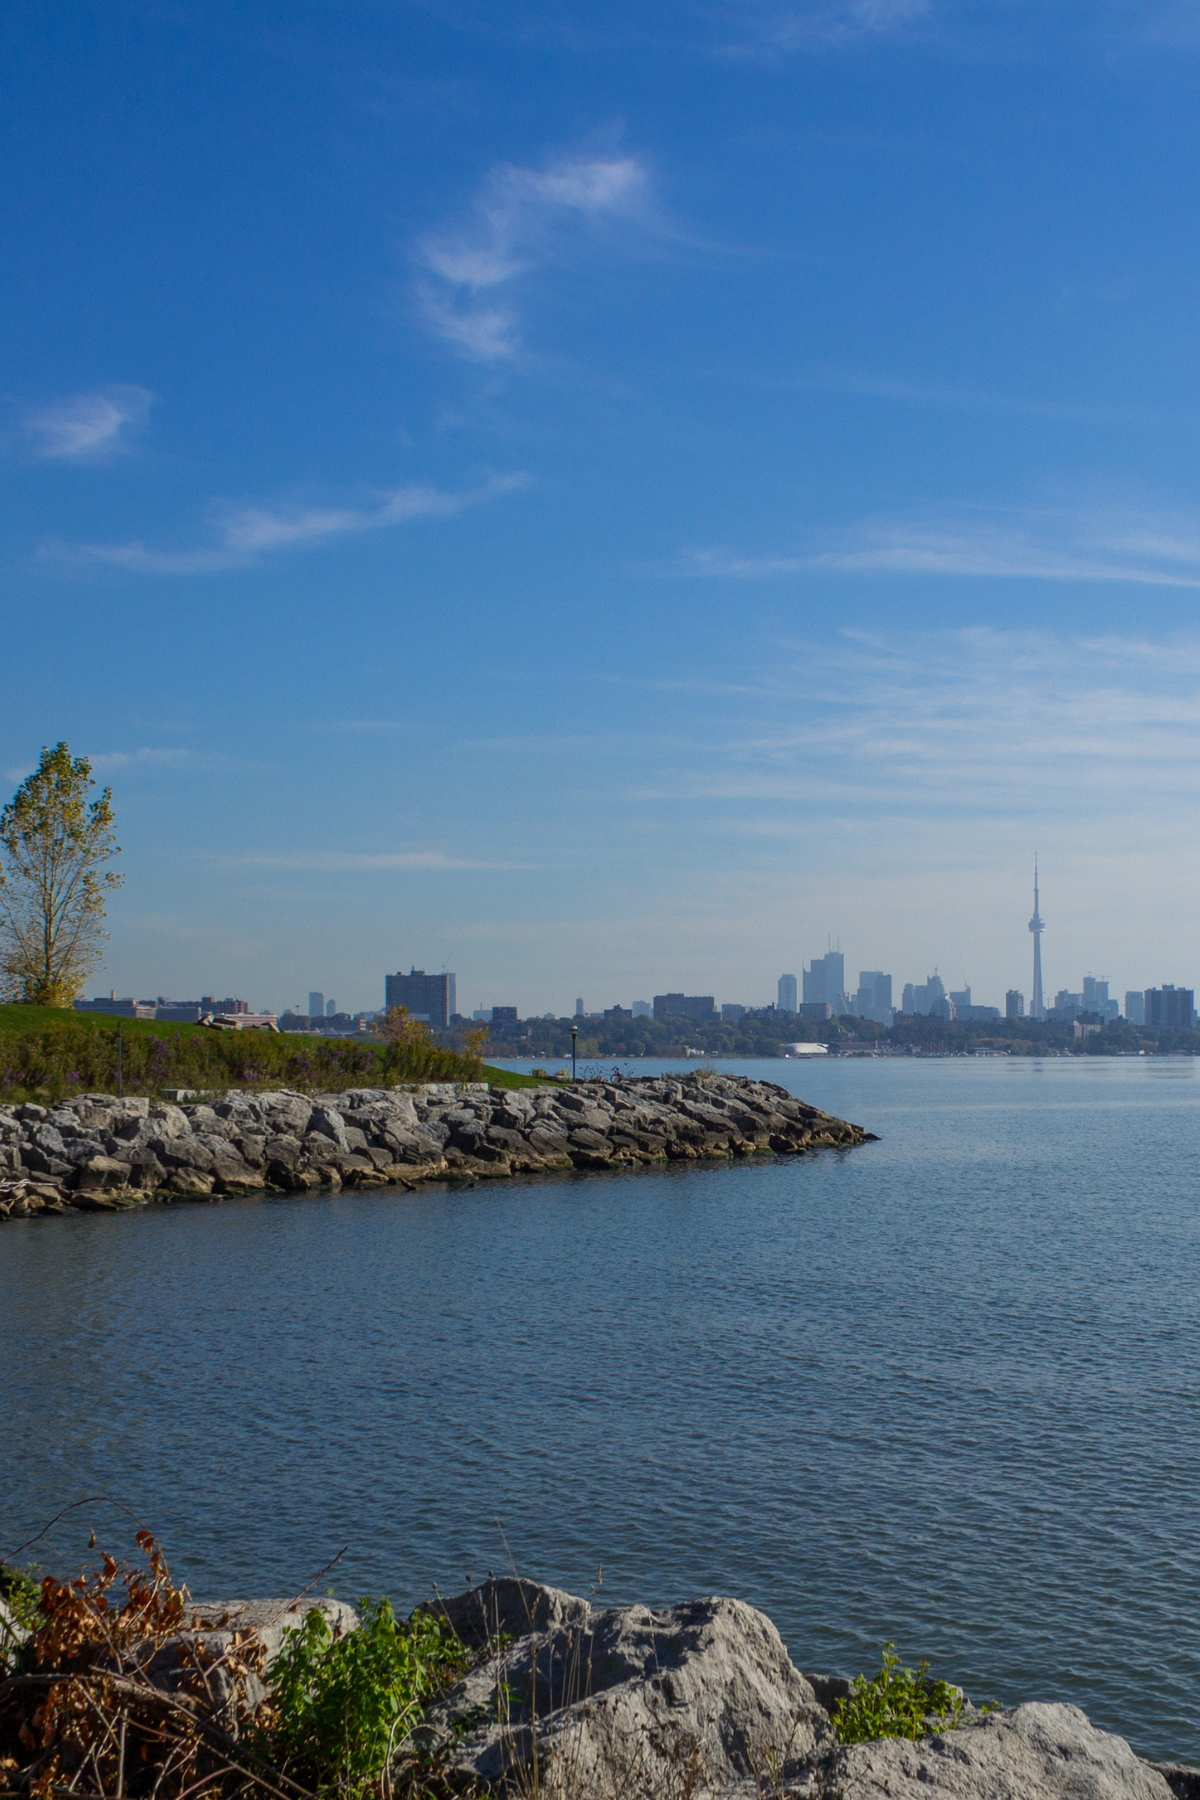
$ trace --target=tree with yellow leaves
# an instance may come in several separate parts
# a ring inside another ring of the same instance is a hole
[[[65,741],[43,749],[38,769],[26,779],[0,815],[0,998],[21,1003],[67,1007],[102,959],[106,894],[122,886],[123,877],[104,867],[118,854],[109,787],[89,801],[90,790],[95,787],[88,758],[73,758]]]

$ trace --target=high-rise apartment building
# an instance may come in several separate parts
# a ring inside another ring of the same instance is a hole
[[[325,1002],[323,993],[311,991],[308,997],[308,1017],[313,1018],[320,1018],[325,1016]]]
[[[1129,1023],[1140,1026],[1145,1025],[1145,1003],[1143,989],[1134,991],[1126,991],[1124,999],[1125,1018]]]
[[[389,1010],[395,1006],[405,1007],[413,1018],[426,1021],[437,1028],[446,1029],[452,1016],[457,1012],[456,977],[454,973],[427,974],[414,968],[407,976],[400,972],[385,977],[385,1005]]]
[[[854,1010],[858,1017],[873,1022],[890,1026],[894,1017],[892,1001],[892,976],[881,971],[859,971],[858,986],[854,1001]]]
[[[335,1017],[338,1011],[336,1000],[332,998],[326,1000],[325,1009],[325,1017]]]
[[[1009,1020],[1019,1019],[1025,1016],[1025,996],[1017,990],[1011,989],[1006,992],[1005,1003],[1005,1017]]]
[[[578,1019],[586,1016],[584,1001],[582,997],[577,997],[575,1001],[574,1016]]]
[[[710,1019],[716,1016],[715,998],[711,996],[686,996],[682,992],[654,996],[653,1013],[655,1020],[674,1018]]]
[[[1164,983],[1160,989],[1148,989],[1144,991],[1144,1024],[1147,1028],[1191,1030],[1195,1022],[1194,991]]]
[[[793,974],[782,974],[778,981],[777,988],[777,1010],[794,1016],[797,1010],[797,977]]]

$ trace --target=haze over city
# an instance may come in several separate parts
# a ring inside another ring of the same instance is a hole
[[[991,1005],[1029,983],[1031,866],[1041,857],[1046,992],[1103,975],[1112,991],[1194,980],[1199,676],[1194,209],[1200,21],[1191,5],[855,5],[582,8],[343,7],[13,10],[6,19],[5,463],[6,685],[0,763],[11,790],[60,737],[113,787],[125,879],[97,992],[239,994],[279,1010],[319,983],[349,1009],[379,1005],[384,970],[453,968],[464,1004],[563,1012],[675,989],[764,1005],[778,980],[840,937],[848,965],[920,983],[933,971]]]

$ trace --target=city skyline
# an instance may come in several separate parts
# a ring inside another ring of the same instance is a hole
[[[973,1008],[995,1007],[1002,1018],[1016,994],[1027,1018],[1044,1019],[1052,1008],[1045,998],[1040,939],[1046,926],[1040,915],[1039,863],[1034,857],[1034,911],[1027,928],[1033,936],[1032,982],[1011,982],[994,997],[964,975],[957,990],[934,963],[919,983],[884,969],[860,969],[853,990],[847,985],[847,956],[836,933],[838,947],[796,962],[799,973],[784,972],[775,979],[773,998],[715,993],[715,1006],[732,1005],[753,1009],[775,1006],[781,1011],[798,1010],[804,1002],[830,1002],[835,1013],[845,1011],[882,1022],[887,1011],[903,1011],[901,1000],[933,982],[938,992],[953,1000],[956,994]],[[416,1014],[443,1023],[457,1010],[456,989],[458,971],[427,974],[413,965],[411,977],[398,973],[385,977],[383,1005],[373,998],[343,1010],[350,1016],[403,1004]],[[1124,997],[1140,996],[1149,990],[1176,986],[1160,970],[1152,980],[1135,987],[1088,970],[1080,976],[1078,989],[1065,984],[1054,990],[1054,1009],[1061,1001],[1088,1011],[1110,1004],[1125,1016]],[[648,1007],[649,1003],[637,996],[611,995],[598,1006],[586,1005],[577,995],[568,1007],[516,1002],[520,1017],[599,1016],[608,1006]],[[333,1014],[337,1004],[317,990],[308,991],[308,1013]],[[494,1005],[511,1006],[511,986],[507,1000],[475,1002],[473,1016],[482,1017]],[[268,1008],[280,1014],[293,1008],[291,1003]],[[475,989],[498,984],[475,980]],[[642,983],[647,990],[662,983],[657,980]],[[829,932],[826,940],[831,946],[836,934]],[[442,998],[431,1000],[435,987]]]

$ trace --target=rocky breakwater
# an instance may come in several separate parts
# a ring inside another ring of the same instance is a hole
[[[76,1210],[114,1210],[151,1200],[191,1200],[260,1191],[287,1192],[411,1184],[431,1178],[494,1178],[528,1171],[602,1168],[633,1164],[853,1147],[872,1135],[798,1100],[777,1084],[703,1071],[682,1078],[645,1076],[516,1090],[479,1084],[432,1084],[405,1090],[354,1089],[337,1094],[231,1091],[218,1097],[166,1100],[84,1094],[49,1108],[32,1104],[0,1106],[0,1219]]]

